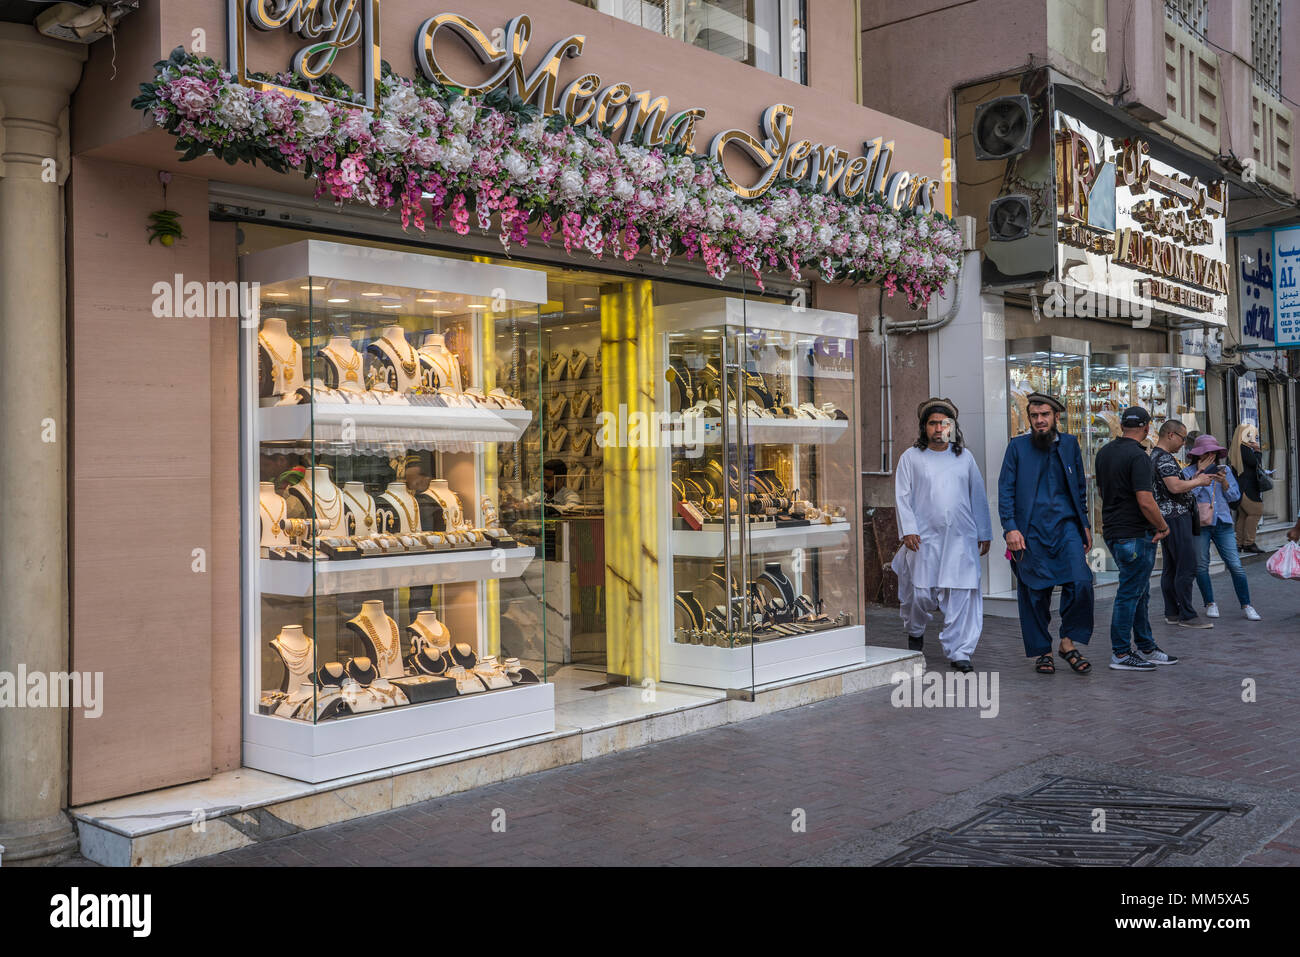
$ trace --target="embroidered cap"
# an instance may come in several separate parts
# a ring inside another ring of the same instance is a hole
[[[917,409],[918,418],[923,422],[927,415],[927,411],[937,407],[942,409],[948,413],[954,419],[958,418],[958,410],[956,405],[948,398],[930,397],[922,402]]]
[[[1048,404],[1056,413],[1061,413],[1065,412],[1065,407],[1059,400],[1052,396],[1039,392],[1031,392],[1026,398],[1026,406],[1036,404]]]

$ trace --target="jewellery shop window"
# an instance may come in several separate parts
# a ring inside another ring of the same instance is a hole
[[[1007,346],[1008,391],[1011,436],[1021,435],[1030,430],[1026,399],[1030,393],[1039,392],[1057,397],[1066,407],[1060,427],[1080,439],[1081,447],[1086,448],[1089,420],[1086,410],[1088,398],[1090,345],[1086,342],[1051,336],[1042,336],[1009,341]]]
[[[539,469],[520,441],[537,408],[538,376],[525,357],[537,348],[538,303],[545,300],[545,276],[532,271],[388,250],[310,240],[242,257],[241,277],[260,284],[260,317],[245,336],[246,456],[256,471],[246,482],[245,531],[253,603],[246,615],[250,707],[255,714],[317,725],[378,713],[434,712],[471,697],[513,694],[542,682],[547,665],[539,596],[513,586],[535,558],[540,520]],[[440,750],[460,750],[451,739]]]
[[[790,677],[861,660],[865,638],[859,614],[857,474],[854,373],[855,317],[815,310],[794,313],[786,304],[729,299],[661,306],[656,312],[663,334],[663,388],[669,413],[680,417],[680,434],[668,457],[671,505],[672,607],[662,653],[664,678],[733,687]]]

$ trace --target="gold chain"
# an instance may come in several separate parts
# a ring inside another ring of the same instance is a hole
[[[372,507],[374,502],[367,496],[370,506],[364,506],[356,499],[344,488],[343,491],[344,495],[357,506],[357,509],[364,515],[366,528],[372,528],[374,525],[374,517]]]
[[[392,347],[398,361],[408,378],[414,377],[418,369],[418,355],[416,350],[403,336],[401,342],[410,352],[410,360],[403,358],[397,346],[397,340],[390,337],[385,337]]]
[[[289,361],[280,356],[263,333],[258,332],[258,341],[265,347],[272,358],[280,363],[286,389],[292,381],[294,370],[298,361],[298,345],[295,340],[290,339],[291,348]]]
[[[378,637],[376,630],[365,615],[359,615],[358,618],[376,650],[381,666],[385,663],[391,661],[396,661],[400,653],[400,635],[396,625],[391,618],[385,617],[391,630],[392,638],[392,647],[385,647]]]
[[[406,507],[405,504],[397,493],[389,492],[388,494],[389,500],[397,504],[406,518],[407,522],[407,530],[412,531],[417,530],[417,523],[416,519]],[[418,503],[416,509],[418,518]]]
[[[360,354],[355,352],[351,361],[346,361],[334,350],[327,345],[323,351],[333,358],[340,372],[344,374],[344,381],[359,382],[358,370],[361,359]]]
[[[293,652],[277,635],[276,644],[277,648],[285,662],[291,672],[298,670],[301,665],[305,663],[312,652],[312,642],[308,638],[306,648],[300,653]]]
[[[280,498],[281,504],[280,519],[274,517],[265,503],[259,498],[259,505],[266,514],[271,523],[273,534],[273,539],[285,535],[284,531],[281,529],[280,522],[285,516],[287,509],[287,503],[284,499]]]

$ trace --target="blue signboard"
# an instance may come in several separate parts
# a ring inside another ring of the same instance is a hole
[[[1276,342],[1277,346],[1300,347],[1300,226],[1274,231],[1273,256],[1273,270],[1275,282],[1275,326]]]

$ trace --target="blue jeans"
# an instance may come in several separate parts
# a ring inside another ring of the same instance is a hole
[[[1153,637],[1149,620],[1150,578],[1155,563],[1156,547],[1149,534],[1141,538],[1114,540],[1107,539],[1106,543],[1119,568],[1119,581],[1113,604],[1110,631],[1113,656],[1120,657],[1131,653],[1130,635],[1140,651],[1149,652],[1157,647]]]
[[[1248,581],[1239,556],[1233,523],[1218,521],[1213,526],[1203,527],[1198,537],[1198,561],[1196,579],[1202,598],[1207,605],[1215,601],[1209,570],[1211,540],[1215,545],[1231,576],[1236,596],[1242,607],[1251,604]]]

